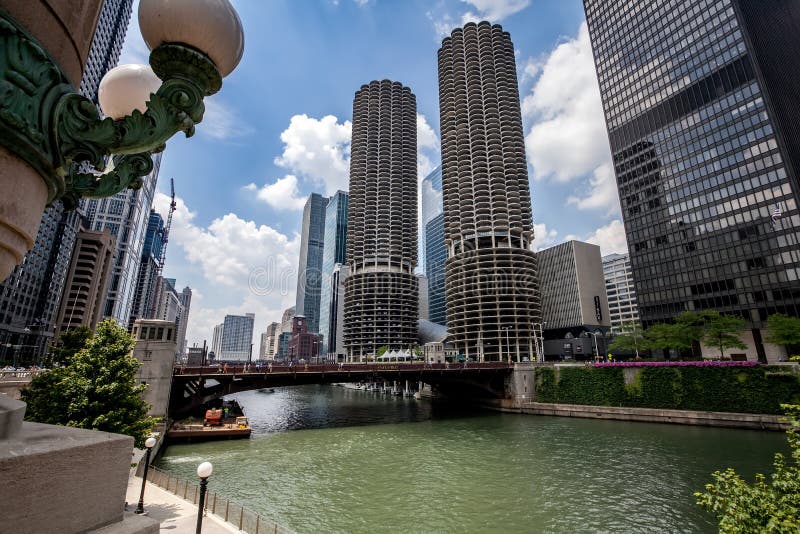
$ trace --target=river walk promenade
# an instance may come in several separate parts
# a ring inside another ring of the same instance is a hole
[[[188,533],[195,533],[198,510],[197,506],[153,484],[148,482],[145,489],[144,508],[148,516],[160,522],[160,531],[177,534]],[[237,533],[241,531],[209,512],[203,519],[202,530],[203,534],[220,534]],[[142,479],[133,475],[133,472],[129,478],[126,497],[127,505],[127,510],[132,511],[136,508],[140,495]]]

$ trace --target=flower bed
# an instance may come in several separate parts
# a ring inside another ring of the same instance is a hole
[[[609,362],[593,363],[594,367],[752,367],[759,364],[755,361],[704,360],[702,361],[665,361],[653,362],[637,361],[615,362]]]

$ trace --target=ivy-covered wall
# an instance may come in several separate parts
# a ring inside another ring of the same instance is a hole
[[[613,406],[772,414],[782,414],[780,403],[800,404],[800,377],[785,367],[756,366],[752,367],[644,367],[632,368],[610,367],[603,368],[585,367],[537,368],[536,373],[536,387],[535,398],[537,402]]]

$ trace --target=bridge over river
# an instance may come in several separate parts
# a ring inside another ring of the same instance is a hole
[[[194,411],[205,403],[232,393],[256,389],[312,384],[396,381],[423,382],[446,396],[491,399],[507,398],[513,388],[515,364],[503,362],[433,364],[400,362],[396,363],[345,363],[245,366],[217,366],[193,367],[183,366],[174,368],[169,413],[173,418],[180,418]],[[516,364],[532,369],[532,365]]]

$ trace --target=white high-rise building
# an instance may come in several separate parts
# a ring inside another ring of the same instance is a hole
[[[629,254],[611,254],[603,257],[603,271],[608,299],[609,311],[613,333],[619,333],[622,326],[628,323],[640,323],[640,319],[630,259]]]
[[[112,318],[126,327],[129,322],[136,289],[137,277],[151,208],[156,188],[162,153],[153,154],[153,171],[142,179],[142,187],[137,190],[127,189],[110,197],[101,199],[83,199],[80,204],[90,223],[90,229],[97,231],[109,230],[116,239],[116,245],[111,276],[101,316]]]

